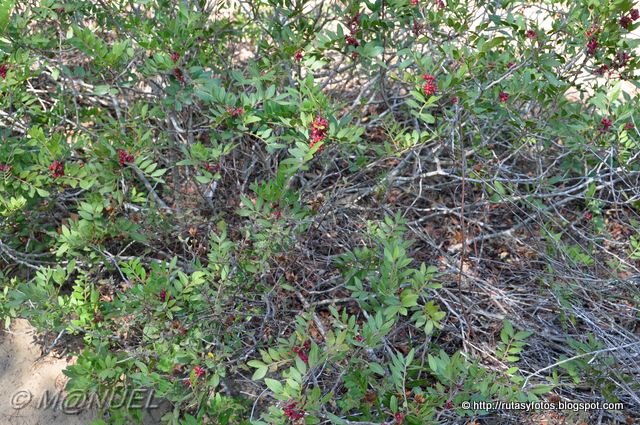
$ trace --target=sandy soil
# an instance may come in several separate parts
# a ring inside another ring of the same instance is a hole
[[[56,394],[62,394],[68,378],[62,372],[66,366],[73,363],[73,357],[59,358],[51,354],[41,357],[41,346],[34,341],[35,331],[26,320],[14,320],[10,331],[0,330],[0,425],[88,425],[98,416],[95,409],[73,412],[65,412],[61,403],[53,403]],[[145,425],[159,424],[163,409],[154,409],[149,411]],[[47,397],[50,402],[48,408],[43,407],[47,405],[42,397]]]
[[[0,425],[47,425],[51,424],[72,425],[87,425],[95,418],[95,412],[88,411],[77,414],[67,414],[52,407],[46,409],[37,407],[39,399],[47,390],[52,399],[56,392],[63,390],[66,383],[66,378],[61,371],[69,364],[66,359],[59,359],[51,355],[41,358],[41,348],[34,343],[34,330],[26,320],[16,320],[9,331],[3,330],[0,334]],[[18,408],[27,403],[26,407]]]

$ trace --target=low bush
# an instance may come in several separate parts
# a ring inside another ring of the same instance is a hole
[[[545,413],[463,407],[465,402],[603,401],[624,403],[625,410],[555,412],[571,424],[602,416],[613,423],[640,414],[637,329],[638,317],[638,150],[636,77],[639,13],[631,1],[428,1],[424,0],[356,1],[265,0],[228,2],[188,1],[4,1],[0,1],[0,244],[3,318],[26,317],[43,333],[56,337],[46,352],[68,345],[78,360],[66,370],[69,389],[98,393],[151,387],[169,406],[162,420],[170,424],[331,424],[523,423]],[[143,410],[111,407],[95,423],[135,423],[145,415]]]

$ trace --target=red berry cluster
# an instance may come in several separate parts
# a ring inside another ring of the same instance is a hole
[[[438,9],[442,10],[443,9],[447,6],[446,5],[443,0],[437,0],[437,5]]]
[[[506,103],[509,99],[509,94],[503,91],[499,93],[499,99],[501,103]]]
[[[415,6],[419,4],[419,0],[412,0],[410,1],[411,5]]]
[[[628,15],[625,15],[621,17],[619,21],[619,25],[625,29],[629,29],[629,28],[632,24],[632,23],[640,18],[640,11],[637,9],[632,9],[629,13]]]
[[[596,35],[600,32],[600,30],[597,25],[593,24],[585,33],[586,37],[590,38]]]
[[[624,129],[628,131],[633,130],[635,127],[633,123],[631,122],[629,122],[625,124]]]
[[[531,30],[527,30],[525,36],[529,39],[533,39],[537,38],[537,34],[535,30],[529,29]]]
[[[622,16],[619,21],[619,25],[625,29],[628,29],[631,25],[633,22],[633,21],[630,16],[626,15],[624,16]]]
[[[6,164],[0,164],[0,172],[8,172],[11,168],[11,166]]]
[[[7,72],[9,68],[7,64],[1,64],[0,67],[0,77],[3,79],[5,79],[7,74]]]
[[[345,36],[345,40],[346,44],[352,46],[357,47],[361,44],[355,37],[357,33],[359,25],[359,20],[361,13],[358,13],[351,17],[347,23],[347,27],[349,28],[350,34]]]
[[[238,117],[242,115],[245,112],[243,107],[229,107],[228,109],[227,107],[227,111],[231,116],[232,117]]]
[[[604,64],[600,66],[594,71],[596,75],[603,76],[608,70],[609,72],[609,66],[605,64]]]
[[[359,42],[354,36],[350,35],[346,35],[345,37],[345,41],[347,45],[352,45],[350,46],[358,47],[360,43]]]
[[[201,378],[205,376],[206,374],[206,370],[200,366],[195,366],[193,370],[196,376],[196,377]]]
[[[56,160],[54,160],[49,167],[50,172],[51,171],[52,175],[54,178],[58,178],[64,176],[64,163]]]
[[[176,52],[172,52],[170,55],[171,60],[175,63],[177,63],[179,60],[181,56],[180,54]]]
[[[594,73],[599,76],[603,76],[606,72],[613,72],[613,70],[618,70],[620,71],[628,65],[632,58],[631,54],[625,51],[620,50],[616,53],[614,58],[611,60],[609,65],[603,64],[594,69]]]
[[[134,157],[133,155],[129,153],[122,149],[117,150],[120,167],[124,167],[126,165],[125,164],[133,162],[135,158]]]
[[[418,36],[422,31],[424,29],[424,25],[418,21],[416,19],[413,23],[413,25],[412,30],[415,36]]]
[[[181,69],[176,67],[173,72],[174,77],[181,83],[184,84],[186,81],[183,73]]]
[[[300,62],[302,60],[303,56],[303,52],[302,50],[298,50],[294,55],[294,59],[296,62]]]
[[[606,132],[609,131],[613,123],[611,119],[607,117],[603,117],[601,121],[601,127],[600,131],[602,132]]]
[[[204,168],[208,171],[212,173],[215,173],[219,171],[220,169],[220,164],[215,164],[213,165],[209,163],[204,163]]]
[[[587,54],[591,56],[595,55],[596,52],[599,46],[599,44],[597,39],[595,36],[590,38],[587,44]]]
[[[299,408],[298,407],[298,403],[295,401],[291,401],[285,405],[283,409],[284,415],[288,418],[292,420],[296,420],[303,419],[305,415],[305,411]]]
[[[399,425],[404,423],[405,417],[404,413],[398,412],[394,415],[395,424]]]
[[[311,141],[309,147],[312,148],[318,143],[323,141],[326,137],[328,129],[329,124],[327,120],[321,116],[316,116],[312,124],[311,133]]]
[[[159,299],[161,302],[165,302],[166,300],[167,293],[166,290],[161,290],[159,293]]]
[[[305,364],[308,364],[308,353],[310,349],[310,342],[308,339],[303,345],[299,346],[295,346],[292,350]]]
[[[616,54],[615,60],[613,64],[612,65],[615,69],[619,69],[624,67],[629,64],[628,63],[631,58],[631,56],[628,52],[622,51],[618,51]]]
[[[435,95],[437,91],[436,77],[430,74],[424,74],[422,77],[425,82],[423,86],[423,90],[425,94],[425,95],[430,96]]]

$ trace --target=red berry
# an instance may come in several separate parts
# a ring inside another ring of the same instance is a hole
[[[411,5],[414,5],[415,6],[419,4],[419,0],[411,0]]]
[[[430,74],[424,74],[422,77],[425,82],[423,86],[423,90],[425,94],[425,95],[430,96],[435,95],[437,91],[436,77]]]
[[[3,79],[5,79],[7,74],[8,69],[9,69],[8,65],[4,64],[0,65],[0,77]]]
[[[356,33],[358,25],[359,25],[359,19],[362,13],[358,12],[347,21],[347,25],[350,29],[350,32],[352,35]]]
[[[628,52],[622,51],[618,51],[616,54],[615,60],[613,64],[612,65],[615,69],[619,69],[624,67],[628,65],[630,58],[631,60],[631,56]]]
[[[193,370],[195,374],[198,378],[201,378],[205,376],[206,374],[206,370],[203,368],[199,366],[195,366]]]
[[[418,36],[424,28],[424,25],[418,21],[414,21],[412,30],[415,36]]]
[[[536,31],[530,29],[526,31],[526,37],[530,39],[534,39],[538,36],[537,35]]]
[[[345,38],[346,44],[349,45],[356,47],[357,47],[361,44],[359,42],[354,36],[350,35],[346,35]]]
[[[499,95],[499,99],[501,103],[506,103],[509,99],[509,94],[505,92],[500,92]]]
[[[327,120],[321,116],[318,115],[314,120],[311,127],[311,136],[310,134],[311,139],[309,147],[312,148],[318,143],[322,142],[326,137],[328,129],[329,124]]]
[[[306,352],[304,351],[302,347],[297,347],[297,346],[292,349],[292,351],[306,364],[308,364],[308,356]]]
[[[605,117],[601,119],[601,126],[602,124],[601,131],[604,132],[609,131],[613,123],[611,119],[607,117]]]
[[[177,63],[181,56],[180,54],[176,52],[172,52],[170,56],[171,60],[175,63]]]
[[[116,152],[118,153],[119,163],[121,167],[125,167],[125,164],[133,162],[135,159],[133,155],[129,153],[122,149],[120,149]]]
[[[64,163],[56,160],[54,160],[49,167],[49,169],[52,173],[52,177],[54,178],[58,178],[64,176]]]
[[[456,96],[452,96],[451,98],[451,102],[454,106],[455,105],[458,103],[458,97]]]
[[[294,56],[294,60],[297,62],[300,62],[302,60],[303,56],[303,52],[302,50],[298,50],[295,54]]]
[[[629,13],[630,18],[634,21],[638,20],[640,17],[640,11],[637,9],[635,8],[630,10],[630,15]]]
[[[227,111],[231,116],[235,118],[240,116],[245,112],[243,107],[239,107],[233,108],[235,107],[230,107],[226,109],[228,110]]]
[[[291,401],[285,405],[283,409],[284,415],[288,418],[292,420],[298,420],[303,419],[305,415],[305,411],[301,409],[297,408],[298,403],[294,401]]]
[[[629,131],[634,129],[634,123],[632,122],[627,122],[624,127],[625,130]]]
[[[619,21],[619,25],[625,29],[627,29],[631,26],[633,21],[631,17],[626,15],[624,16],[622,16]]]
[[[159,298],[161,302],[165,302],[167,293],[166,290],[161,290],[159,294]]]
[[[437,5],[438,9],[444,9],[446,6],[443,0],[437,0]]]
[[[590,38],[600,32],[600,30],[594,23],[585,33],[586,37],[588,37]]]
[[[398,425],[403,424],[405,419],[405,415],[403,413],[399,412],[396,412],[394,416],[395,423]]]
[[[181,69],[179,68],[175,68],[173,72],[174,76],[179,82],[184,84],[185,82],[185,78],[183,73]]]
[[[212,173],[215,173],[219,171],[220,169],[220,164],[215,164],[213,165],[209,163],[204,163],[204,168],[208,171]]]
[[[593,216],[591,212],[587,212],[584,217],[587,221],[588,221],[592,220]]]
[[[0,164],[0,172],[4,172],[2,173],[8,172],[11,168],[11,166],[6,164]]]
[[[608,65],[604,64],[603,64],[594,71],[596,75],[603,76],[609,69]]]
[[[588,55],[593,56],[596,52],[599,46],[599,44],[596,38],[592,37],[593,38],[590,38],[587,44],[587,51]]]

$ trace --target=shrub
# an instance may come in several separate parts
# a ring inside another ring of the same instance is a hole
[[[164,416],[165,423],[265,424],[400,424],[449,423],[501,413],[461,408],[464,401],[537,401],[554,390],[566,398],[634,402],[638,370],[619,367],[639,349],[628,344],[634,315],[611,306],[595,284],[638,271],[637,206],[637,101],[627,91],[638,65],[630,32],[638,27],[638,13],[630,1],[609,2],[421,1],[326,2],[267,0],[224,5],[204,1],[70,2],[0,2],[0,191],[3,317],[26,317],[43,332],[64,333],[83,343],[76,364],[67,368],[68,388],[99,393],[136,387],[152,388],[173,407]],[[637,311],[637,287],[613,287],[611,298]],[[142,411],[111,407],[111,424],[141,420]],[[603,311],[620,320],[608,326]],[[595,393],[582,391],[580,384],[594,385]]]

